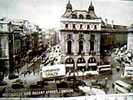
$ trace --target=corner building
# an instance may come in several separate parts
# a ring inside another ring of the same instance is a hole
[[[66,67],[66,73],[71,71],[71,70],[75,69],[79,71],[96,71],[97,69],[97,65],[100,64],[100,47],[101,35],[100,31],[102,26],[102,19],[98,17],[97,16],[95,13],[94,7],[92,3],[92,1],[90,4],[88,8],[88,10],[73,10],[72,6],[69,0],[66,6],[66,10],[62,17],[61,18],[61,28],[60,32],[61,36],[61,48],[63,56],[62,55],[61,63],[64,63]]]

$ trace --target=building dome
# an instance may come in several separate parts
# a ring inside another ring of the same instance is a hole
[[[70,2],[70,0],[69,0],[68,5],[67,3],[66,9],[71,9],[72,11],[72,6]]]

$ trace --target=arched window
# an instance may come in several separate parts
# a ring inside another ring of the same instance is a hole
[[[85,59],[82,57],[80,58],[78,58],[77,63],[86,63]]]
[[[97,25],[94,25],[94,29],[97,29]]]
[[[97,63],[95,57],[92,57],[88,59],[88,66],[87,70],[89,70],[96,71],[97,69]]]
[[[80,29],[82,29],[82,24],[80,24]]]
[[[83,34],[79,34],[79,39],[83,39],[84,37],[84,35]]]
[[[91,18],[90,15],[86,15],[86,19],[90,19]]]
[[[96,63],[96,59],[94,57],[90,57],[92,58],[89,58],[88,63]]]
[[[95,35],[91,35],[90,38],[90,51],[94,51],[94,47]]]
[[[73,25],[73,29],[76,29],[76,25],[74,23]]]
[[[79,42],[79,54],[83,53],[83,41],[81,39]]]
[[[72,14],[72,18],[75,19],[77,18],[77,15],[76,14]]]
[[[65,24],[65,28],[68,28],[68,24]]]
[[[90,25],[87,25],[87,29],[90,29]]]
[[[67,58],[65,61],[65,64],[74,64],[74,59],[70,57],[71,58]]]
[[[81,57],[77,59],[77,70],[85,71],[86,70],[86,66],[85,68],[86,65],[86,62],[84,58],[82,57]]]
[[[72,49],[71,51],[72,47],[72,41],[70,40],[68,41],[67,42],[67,54],[72,54]]]
[[[74,59],[70,57],[71,58],[67,58],[65,61],[66,71],[66,73],[72,71],[74,68]]]
[[[79,16],[79,19],[84,19],[84,17],[81,13]]]
[[[72,39],[72,34],[68,34],[67,37],[67,39]]]

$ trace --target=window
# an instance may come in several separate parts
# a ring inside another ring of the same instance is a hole
[[[72,14],[72,18],[75,19],[77,18],[77,15],[76,14]]]
[[[91,35],[90,39],[94,41],[95,39],[95,35]]]
[[[80,40],[79,43],[79,54],[83,53],[83,41]]]
[[[67,58],[65,62],[65,64],[74,64],[74,59],[72,58]]]
[[[86,62],[84,58],[82,57],[80,58],[78,58],[77,63],[77,70],[83,71],[87,70],[86,69],[85,65],[86,67]]]
[[[86,19],[90,19],[90,15],[86,15]]]
[[[87,25],[87,29],[90,29],[90,25]]]
[[[67,37],[67,39],[72,39],[72,34],[68,34]]]
[[[97,25],[94,25],[94,29],[97,29]]]
[[[81,13],[79,16],[79,19],[84,19],[84,17]]]
[[[71,47],[72,49],[72,43],[70,39],[68,42],[67,40],[67,54],[72,54]]]
[[[97,68],[96,59],[93,57],[92,57],[88,59],[88,65],[89,63],[88,68],[88,70],[92,70],[93,71],[97,70]],[[94,64],[91,64],[92,63]]]
[[[90,41],[90,51],[94,51],[94,41]]]
[[[74,23],[73,25],[73,29],[75,29],[76,28]]]
[[[73,64],[74,66],[74,59],[70,57],[71,58],[68,58],[66,59],[65,64],[67,64],[72,64],[68,66],[68,65],[66,67],[66,73],[73,70],[74,68]]]
[[[82,24],[80,24],[80,29],[82,29]]]
[[[65,28],[68,28],[68,24],[65,24]]]
[[[94,51],[94,45],[95,35],[91,35],[90,38],[90,51]]]
[[[2,23],[0,26],[1,30],[3,27]]]
[[[84,35],[83,34],[79,34],[79,39],[83,39]]]
[[[96,63],[96,59],[94,57],[90,57],[92,58],[89,58],[88,63]]]

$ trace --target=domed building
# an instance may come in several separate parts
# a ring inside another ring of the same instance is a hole
[[[100,32],[102,23],[102,19],[95,14],[95,9],[92,2],[90,4],[88,8],[88,10],[73,10],[72,4],[71,4],[70,0],[69,0],[66,6],[66,10],[64,14],[62,15],[61,20],[61,31],[60,29],[61,37],[61,46],[62,54],[63,54],[61,63],[64,63],[66,66],[66,72],[68,72],[74,69],[76,69],[79,71],[95,71],[97,70],[97,66],[100,62],[100,46],[101,36]]]

